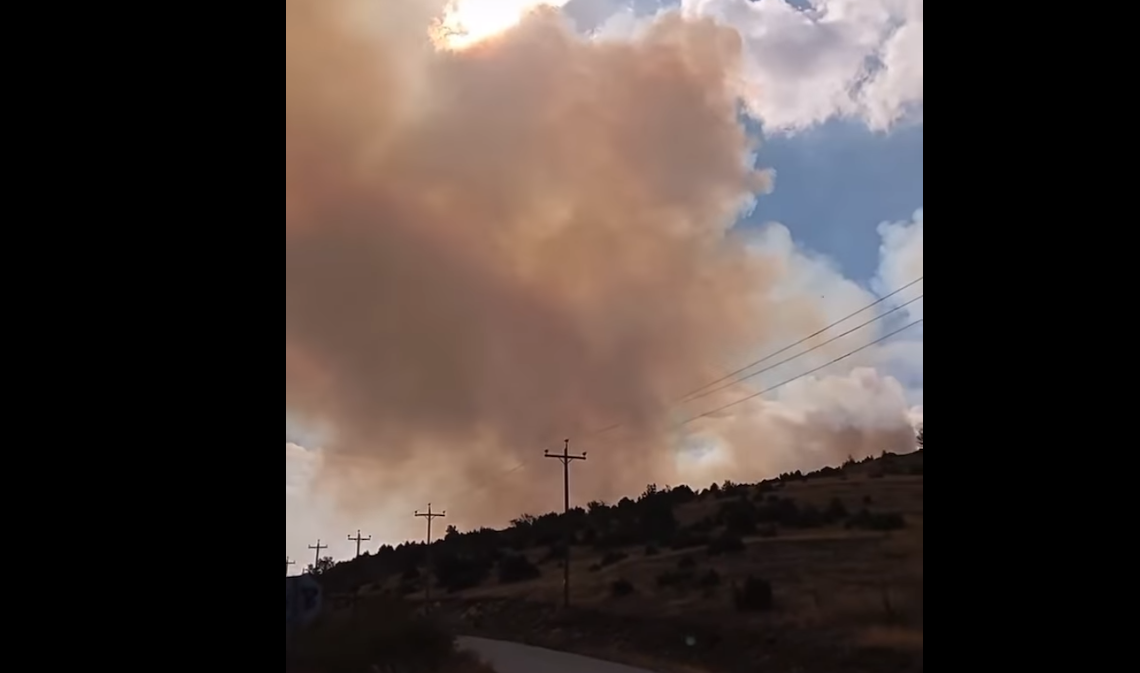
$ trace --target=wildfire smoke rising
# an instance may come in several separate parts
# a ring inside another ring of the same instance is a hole
[[[425,36],[440,0],[287,0],[287,124],[286,129],[287,407],[334,429],[319,478],[343,507],[404,507],[442,489],[479,484],[568,437],[616,423],[625,424],[619,447],[591,450],[590,489],[638,488],[651,480],[676,483],[677,465],[670,429],[670,405],[694,388],[723,374],[723,363],[765,341],[778,316],[808,328],[822,326],[823,318],[808,299],[768,299],[784,270],[777,261],[752,255],[725,234],[747,198],[764,188],[764,176],[749,168],[750,141],[738,121],[734,85],[742,51],[738,33],[707,22],[665,16],[636,41],[592,43],[573,35],[556,12],[533,12],[514,29],[464,51],[435,51]],[[517,513],[551,485],[532,475],[494,486],[496,497],[464,512],[469,520]]]

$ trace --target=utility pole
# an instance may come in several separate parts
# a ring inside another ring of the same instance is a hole
[[[319,567],[321,558],[321,554],[322,550],[328,549],[330,547],[322,545],[321,541],[319,538],[315,546],[309,546],[309,550],[315,550],[315,562],[313,567],[315,571]]]
[[[545,457],[559,460],[564,465],[564,490],[566,533],[564,568],[564,607],[570,608],[570,588],[571,536],[572,530],[570,518],[570,484],[569,477],[571,464],[575,461],[587,461],[587,453],[579,455],[571,455],[569,451],[570,440],[568,438],[565,442],[564,451],[560,454],[552,454],[548,449],[545,453]]]
[[[356,543],[356,558],[359,558],[361,555],[361,543],[367,541],[372,541],[372,536],[364,537],[363,538],[359,529],[356,537],[349,536],[348,540]]]
[[[289,572],[289,567],[293,565],[295,565],[296,562],[290,559],[288,555],[287,554],[285,566],[286,564],[286,575],[288,578]]]
[[[434,519],[446,517],[446,511],[439,513],[433,512],[432,505],[430,502],[426,513],[415,511],[415,516],[419,518],[425,518],[427,521],[427,539],[426,554],[427,574],[425,578],[425,595],[426,605],[430,610],[431,592],[431,571],[432,567],[431,558],[431,551],[433,542],[432,529]]]

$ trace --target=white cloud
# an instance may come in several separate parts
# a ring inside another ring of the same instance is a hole
[[[882,239],[880,268],[875,283],[876,290],[885,294],[903,286],[924,275],[924,211],[919,209],[911,222],[882,223],[879,228],[879,233]],[[912,320],[922,320],[924,301],[909,306],[906,310]],[[924,284],[920,284],[914,293],[900,295],[896,304],[906,301],[921,293]]]
[[[924,94],[924,0],[803,0],[798,4],[811,6],[806,10],[797,9],[785,0],[682,0],[682,9],[690,16],[707,16],[733,27],[742,34],[747,48],[746,99],[753,114],[765,122],[770,131],[788,132],[801,130],[836,117],[860,117],[874,130],[886,130],[912,112],[920,115]]]
[[[924,210],[918,210],[910,222],[881,223],[879,231],[882,241],[880,252],[880,267],[873,286],[877,293],[886,294],[924,276]],[[920,324],[880,348],[876,365],[882,370],[896,373],[910,385],[909,397],[921,406],[923,397],[924,325]],[[910,322],[924,319],[924,300],[919,300],[900,312],[904,321]],[[894,306],[900,306],[910,300],[924,294],[924,283],[919,283],[913,290],[903,293],[891,301]]]
[[[885,450],[904,451],[913,444],[912,428],[922,421],[924,348],[922,329],[916,328],[761,397],[733,407],[690,428],[706,443],[722,447],[699,460],[687,460],[684,464],[698,484],[728,476],[818,468],[850,454],[859,458]],[[924,264],[923,212],[919,210],[912,222],[883,223],[878,230],[882,238],[880,272],[869,289],[845,277],[831,260],[798,249],[787,226],[768,224],[749,241],[754,252],[779,261],[783,268],[779,294],[789,307],[780,330],[751,359],[759,359],[849,315],[923,275]],[[911,316],[892,316],[695,405],[698,413],[777,385],[824,365],[877,339],[922,316],[922,301],[908,307]],[[836,337],[872,319],[877,313],[870,310],[846,321],[809,342],[758,366],[752,372],[771,367]],[[922,294],[921,283],[878,309],[888,310]],[[793,307],[811,306],[813,312],[801,315]]]
[[[298,495],[306,489],[311,478],[317,462],[316,456],[298,445],[286,443],[286,492],[287,498]]]

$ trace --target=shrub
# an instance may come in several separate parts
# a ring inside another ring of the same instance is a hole
[[[567,546],[564,544],[555,544],[550,547],[547,553],[540,561],[538,565],[545,565],[554,562],[559,562],[564,561],[567,551]]]
[[[436,624],[415,614],[409,605],[393,600],[374,600],[361,604],[356,620],[348,616],[327,616],[311,627],[297,634],[291,643],[287,641],[287,671],[320,671],[324,673],[366,673],[378,665],[394,666],[399,670],[444,670],[459,658],[453,637]]]
[[[681,570],[692,570],[696,568],[697,564],[696,560],[692,557],[687,556],[678,561],[678,568]]]
[[[716,528],[717,524],[713,517],[706,517],[688,527],[688,531],[697,534],[704,534],[711,533]]]
[[[682,570],[680,571],[672,571],[664,573],[657,578],[657,585],[661,588],[670,588],[683,586],[695,580],[695,572],[691,570]]]
[[[645,538],[631,529],[622,529],[617,531],[599,535],[594,544],[595,549],[606,550],[618,549],[643,543]]]
[[[661,552],[656,546],[652,545],[648,545],[644,552],[646,557],[654,557],[659,556]]]
[[[624,579],[619,579],[611,584],[611,595],[615,598],[624,598],[633,595],[635,592],[635,588],[632,583]]]
[[[709,544],[708,551],[710,556],[715,557],[725,555],[738,554],[746,552],[747,548],[742,539],[738,536],[726,533]]]
[[[499,562],[499,579],[502,584],[508,584],[529,581],[537,578],[541,576],[541,571],[524,556],[506,556]]]
[[[803,509],[792,499],[785,499],[778,496],[771,496],[767,505],[759,507],[756,513],[757,522],[763,524],[776,524],[791,528],[808,528],[818,526],[821,515],[815,507],[808,506]]]
[[[779,528],[776,526],[766,526],[759,529],[758,533],[759,537],[766,539],[773,539],[779,537]]]
[[[847,529],[861,529],[876,532],[891,532],[905,529],[907,525],[905,517],[897,513],[872,513],[865,509],[847,521]]]
[[[706,534],[696,533],[689,531],[683,531],[675,535],[671,546],[674,551],[680,551],[707,546],[712,542],[712,537]]]
[[[462,591],[480,586],[490,575],[492,564],[482,559],[447,554],[442,554],[435,564],[435,574],[440,586],[450,593]]]
[[[844,502],[839,498],[834,498],[825,512],[825,516],[829,523],[834,523],[846,520],[851,515]]]
[[[751,501],[735,501],[724,504],[721,508],[719,518],[730,533],[742,536],[753,535],[756,531],[759,517],[757,509]]]
[[[620,552],[609,552],[604,556],[600,562],[601,567],[605,568],[616,564],[628,559],[628,554]]]
[[[753,577],[749,577],[741,587],[736,587],[734,593],[735,604],[738,611],[743,612],[764,612],[772,610],[774,606],[774,595],[771,583],[765,580]]]
[[[675,533],[679,527],[671,503],[650,501],[642,505],[637,531],[639,541],[646,542],[654,540],[666,539]]]
[[[711,569],[699,578],[699,585],[704,588],[712,588],[720,586],[722,582],[722,577],[715,569]]]

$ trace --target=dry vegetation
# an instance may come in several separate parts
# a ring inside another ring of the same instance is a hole
[[[329,611],[319,622],[287,639],[287,673],[495,673],[468,653],[458,651],[450,631],[439,622],[416,613],[409,604],[401,600],[375,597],[359,604],[356,609]]]
[[[924,466],[921,452],[904,456],[888,456],[806,476],[796,474],[756,485],[725,484],[703,491],[649,488],[641,498],[609,506],[596,503],[570,516],[523,517],[508,531],[454,532],[433,547],[440,612],[464,632],[559,648],[664,670],[753,671],[759,662],[790,671],[841,673],[845,671],[915,671],[923,669]],[[416,601],[425,581],[423,545],[408,545],[330,569],[325,578],[327,586],[382,595],[402,595]],[[568,529],[573,529],[572,561],[574,610],[561,610],[563,544]]]

